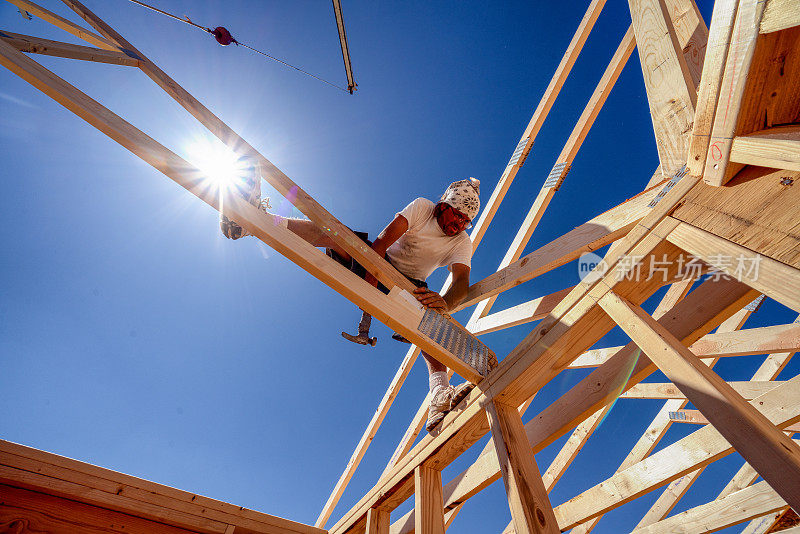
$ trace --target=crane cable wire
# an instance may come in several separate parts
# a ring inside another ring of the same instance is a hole
[[[233,38],[226,28],[220,27],[213,29],[200,25],[194,22],[186,15],[184,19],[138,0],[128,0],[131,2],[166,16],[193,26],[213,35],[221,45],[226,46],[232,43],[241,46],[309,76],[344,92],[348,92],[348,90],[304,70],[298,67],[262,51],[240,42]]]

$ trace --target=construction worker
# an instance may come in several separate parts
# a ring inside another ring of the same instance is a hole
[[[423,198],[417,198],[400,211],[373,242],[368,241],[365,233],[355,232],[416,286],[415,296],[423,306],[445,313],[455,308],[465,297],[468,289],[472,250],[472,244],[465,231],[480,211],[479,181],[473,178],[452,182],[437,203]],[[431,433],[443,419],[446,413],[456,406],[472,389],[472,384],[466,382],[456,387],[450,386],[446,367],[426,353],[422,352],[429,371],[430,402],[426,429]],[[329,255],[363,277],[370,283],[384,291],[389,291],[367,272],[312,221],[271,215],[277,224],[287,228],[313,245],[326,248]],[[452,274],[452,284],[443,296],[429,289],[425,280],[439,266],[447,266]],[[345,338],[357,343],[374,345],[375,339],[369,337],[370,316],[364,311],[359,327],[359,333],[355,336],[342,332]],[[248,234],[234,222],[223,217],[220,223],[224,236],[235,239]],[[408,343],[402,336],[395,334],[394,339]]]

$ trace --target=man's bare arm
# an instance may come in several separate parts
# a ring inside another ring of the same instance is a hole
[[[388,248],[394,243],[407,231],[409,226],[408,221],[404,216],[398,214],[380,234],[374,241],[371,248],[380,256],[384,257]],[[374,286],[377,286],[377,279],[368,272],[366,273],[365,280]]]

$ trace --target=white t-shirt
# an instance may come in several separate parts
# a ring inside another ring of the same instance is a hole
[[[447,265],[450,270],[453,263],[460,263],[469,267],[471,263],[472,245],[468,235],[463,231],[455,236],[448,236],[444,233],[433,215],[435,204],[428,199],[417,198],[397,214],[407,219],[409,226],[408,231],[387,249],[387,254],[394,266],[402,273],[408,277],[423,281],[438,267]]]

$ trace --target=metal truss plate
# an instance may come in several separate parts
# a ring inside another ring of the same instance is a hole
[[[555,164],[547,178],[542,189],[551,188],[557,191],[571,168],[571,165],[567,162],[561,162]]]
[[[443,315],[427,308],[419,325],[418,330],[443,347],[483,376],[487,375],[489,371],[496,363],[496,358],[489,348],[467,332],[450,322]]]
[[[528,154],[523,154],[527,145],[529,141],[530,137],[527,137],[520,140],[511,157],[507,166],[512,166],[517,164],[521,167],[524,163],[524,162]]]
[[[765,299],[765,295],[761,293],[761,295],[745,306],[744,309],[748,311],[753,312],[757,311],[760,306]]]
[[[675,174],[665,185],[659,193],[653,199],[648,205],[649,209],[655,207],[660,200],[687,174],[687,168],[684,164]]]

